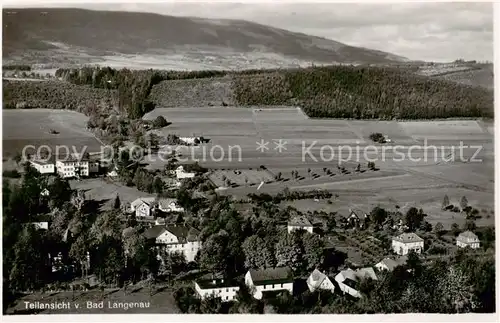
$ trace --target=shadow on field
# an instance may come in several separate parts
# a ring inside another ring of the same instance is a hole
[[[111,200],[109,199],[104,199],[102,200],[87,200],[84,207],[83,212],[85,214],[96,214],[100,212],[102,207]]]

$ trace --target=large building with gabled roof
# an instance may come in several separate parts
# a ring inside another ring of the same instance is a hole
[[[304,216],[300,216],[296,215],[291,218],[287,225],[288,234],[296,230],[304,230],[313,233],[313,226],[309,220]]]
[[[261,299],[266,292],[287,291],[293,294],[293,280],[294,282],[293,274],[290,268],[286,267],[280,267],[276,268],[270,268],[258,270],[250,269],[245,276],[245,282],[254,298]]]
[[[410,232],[411,233],[404,233],[398,236],[392,238],[392,248],[395,253],[401,255],[405,255],[412,251],[417,253],[421,253],[424,249],[424,240],[420,237],[414,233]]]
[[[162,248],[169,253],[178,252],[183,254],[188,262],[193,261],[201,247],[202,243],[199,237],[200,233],[197,229],[188,226],[172,225],[164,226],[166,225],[156,225],[148,229],[144,234],[146,239],[150,240],[154,240],[155,244],[158,248]]]
[[[459,234],[456,239],[456,243],[458,247],[463,248],[469,247],[473,249],[479,248],[480,247],[480,243],[479,239],[477,235],[470,231],[466,231]]]

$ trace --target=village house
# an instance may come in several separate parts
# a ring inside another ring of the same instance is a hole
[[[184,167],[181,165],[180,167],[179,165],[175,171],[176,177],[178,179],[193,178],[195,175],[195,173],[189,173],[184,171]]]
[[[332,279],[317,269],[314,269],[314,270],[308,278],[306,282],[308,287],[311,292],[313,292],[317,290],[327,290],[333,292],[335,288],[335,286],[333,282],[334,279]]]
[[[290,233],[296,230],[304,230],[310,232],[308,233],[313,233],[313,226],[309,220],[304,216],[293,216],[289,222],[288,221],[287,227],[288,233]]]
[[[366,222],[368,218],[368,214],[365,212],[358,209],[349,209],[349,215],[347,219],[349,226],[354,227],[360,227],[360,228],[364,227],[365,223]]]
[[[262,299],[264,293],[269,292],[273,292],[285,290],[293,294],[293,277],[291,269],[287,267],[279,267],[277,268],[271,268],[259,270],[250,269],[245,276],[245,282],[254,298],[258,299]]]
[[[392,238],[392,248],[395,253],[401,255],[405,255],[412,251],[419,253],[423,252],[424,246],[424,240],[414,233],[404,233],[400,235]]]
[[[200,138],[198,137],[179,137],[179,141],[180,140],[185,143],[189,145],[192,145],[200,142]]]
[[[195,290],[200,298],[203,299],[207,298],[211,296],[220,297],[221,301],[224,302],[235,301],[236,295],[240,288],[237,283],[233,280],[229,280],[224,278],[217,278],[210,274],[207,274],[199,279],[195,280],[194,284]]]
[[[456,245],[461,248],[464,248],[469,247],[473,249],[476,249],[480,247],[480,242],[478,237],[473,232],[469,231],[466,231],[459,234],[456,239]]]
[[[49,222],[31,222],[30,224],[34,225],[37,230],[48,230],[49,228]]]
[[[163,212],[167,213],[176,212],[184,212],[184,208],[179,205],[176,199],[170,199],[160,199],[158,202],[158,209]]]
[[[397,267],[402,265],[406,262],[406,258],[402,257],[401,259],[395,260],[391,258],[385,258],[374,266],[379,271],[387,271],[391,272]]]
[[[177,200],[172,198],[158,199],[155,197],[142,197],[133,201],[130,205],[130,212],[135,213],[136,218],[140,219],[149,218],[153,218],[157,210],[167,213],[176,212],[184,212],[184,208],[178,205]]]
[[[131,202],[130,207],[130,212],[135,213],[136,218],[151,218],[154,216],[154,212],[156,208],[157,202],[157,198],[155,197],[141,197]]]
[[[32,167],[36,169],[39,173],[44,174],[54,174],[55,172],[55,167],[54,163],[51,162],[47,160],[48,161],[38,160],[30,160],[30,163]]]
[[[362,279],[367,279],[378,280],[374,270],[370,267],[365,267],[367,268],[362,268],[355,271],[349,268],[340,272],[340,273],[336,275],[335,280],[338,284],[339,288],[344,294],[348,294],[354,297],[358,298],[362,297],[358,287],[359,283]]]
[[[154,239],[157,247],[163,249],[168,253],[178,252],[184,255],[187,262],[194,261],[196,255],[200,249],[202,244],[201,240],[199,238],[200,232],[192,227],[176,225],[156,225],[145,231],[145,236],[147,240]]]

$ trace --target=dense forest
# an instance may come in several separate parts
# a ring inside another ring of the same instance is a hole
[[[493,117],[493,92],[479,87],[472,87],[416,75],[404,70],[390,68],[370,67],[332,66],[328,67],[316,67],[299,70],[288,70],[265,74],[258,77],[236,76],[233,84],[236,100],[241,105],[278,105],[289,104],[301,106],[309,117],[322,118],[387,119],[423,119],[461,117]]]
[[[3,109],[30,108],[63,109],[73,110],[84,113],[86,109],[94,106],[105,107],[111,109],[116,103],[116,91],[112,90],[95,89],[88,86],[77,86],[69,83],[57,81],[9,81],[3,80]]]
[[[225,101],[221,99],[220,106],[232,101],[241,106],[258,105],[300,105],[308,116],[318,118],[389,119],[476,118],[482,117],[493,118],[493,91],[486,89],[417,75],[407,68],[376,67],[364,66],[330,66],[300,69],[292,69],[229,71],[165,71],[149,70],[133,71],[126,69],[118,70],[110,68],[90,67],[57,70],[56,76],[74,85],[64,85],[60,83],[36,84],[4,82],[4,107],[12,108],[23,102],[29,107],[71,107],[110,93],[116,94],[117,107],[121,114],[131,119],[139,119],[162,101],[160,92],[175,93],[164,89],[180,85],[170,80],[208,79],[229,76],[233,81],[223,85],[230,88],[220,93],[231,93],[232,98]],[[154,98],[150,95],[155,85],[162,85],[154,91]]]

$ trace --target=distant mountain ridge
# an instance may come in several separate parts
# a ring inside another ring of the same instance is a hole
[[[281,57],[324,64],[343,63],[386,63],[408,61],[403,57],[381,51],[351,46],[335,41],[319,37],[302,34],[242,20],[221,20],[185,17],[168,16],[150,13],[107,11],[97,11],[82,9],[66,9],[32,8],[28,9],[3,9],[3,56],[8,59],[27,57],[34,58],[38,55],[74,56],[78,52],[81,56],[96,57],[110,55],[180,54],[187,53],[191,54],[211,52],[222,55],[226,52],[241,53],[271,53]],[[28,54],[35,51],[37,55]]]

